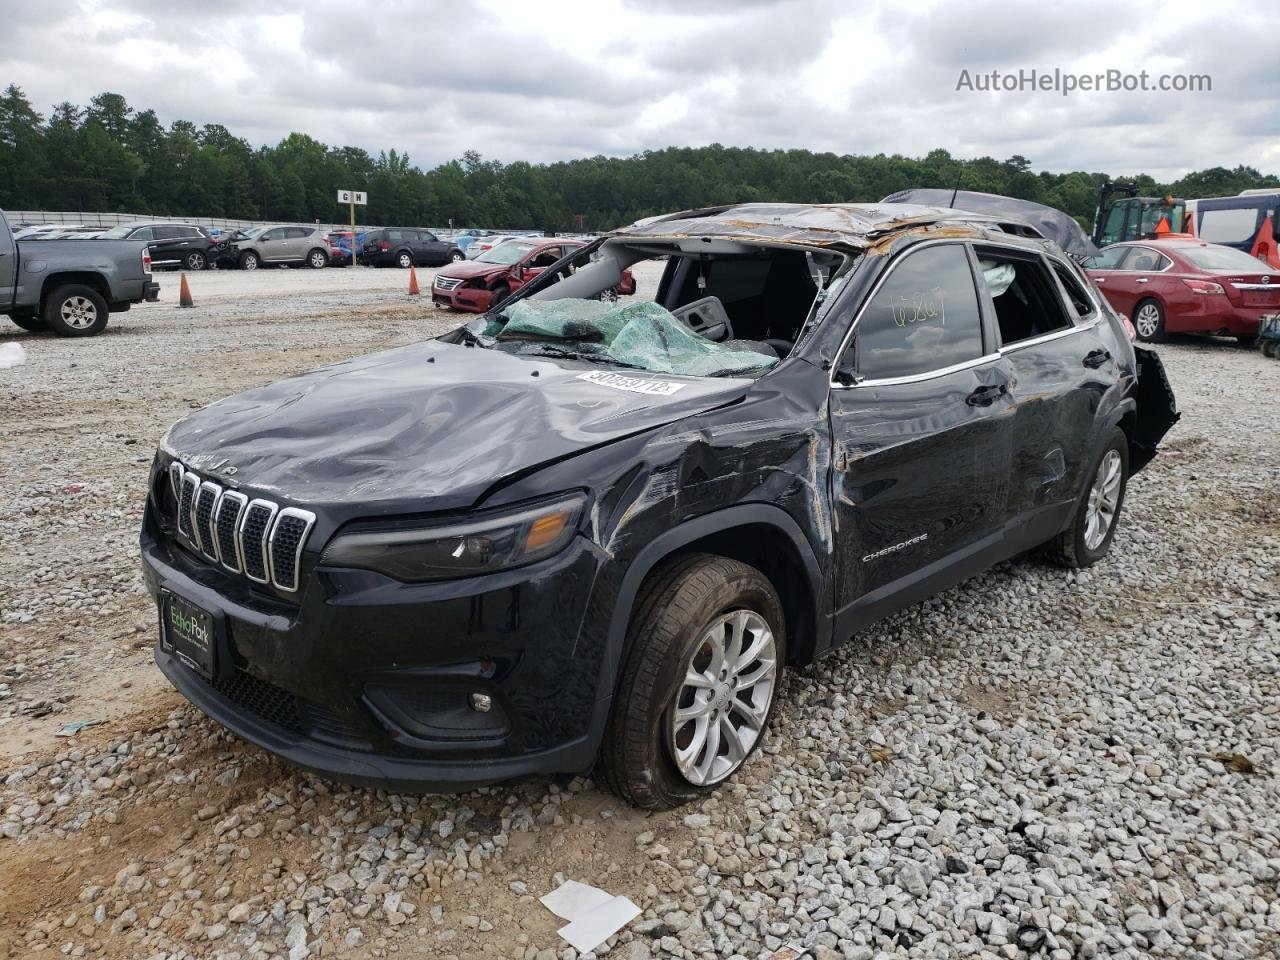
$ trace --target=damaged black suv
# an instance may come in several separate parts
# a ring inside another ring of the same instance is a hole
[[[1017,219],[902,204],[826,206],[755,204],[691,211],[641,222],[573,252],[470,324],[434,340],[341,363],[228,398],[192,414],[169,430],[154,461],[141,540],[146,578],[161,615],[157,664],[189,701],[247,740],[322,775],[394,789],[454,790],[535,773],[597,771],[623,798],[652,809],[683,803],[730,777],[762,742],[786,667],[812,662],[879,618],[1033,547],[1074,568],[1096,563],[1111,547],[1129,476],[1147,462],[1177,414],[1158,357],[1131,345],[1123,325],[1061,246]],[[657,289],[615,302],[611,294],[628,268]]]

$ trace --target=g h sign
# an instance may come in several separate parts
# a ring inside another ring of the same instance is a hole
[[[367,205],[367,192],[340,190],[337,193],[337,200],[341,203],[361,205]]]

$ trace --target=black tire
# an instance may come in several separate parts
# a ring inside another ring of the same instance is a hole
[[[206,269],[209,265],[208,259],[204,253],[199,251],[190,251],[183,260],[187,269],[193,271],[201,271]]]
[[[1165,312],[1163,306],[1156,300],[1149,297],[1138,302],[1134,309],[1132,319],[1138,339],[1144,342],[1159,343],[1166,341],[1165,318]]]
[[[1262,342],[1260,347],[1261,351],[1265,357],[1274,359],[1280,356],[1280,341],[1272,340],[1267,340]]]
[[[1055,565],[1070,569],[1080,569],[1091,566],[1107,554],[1120,522],[1129,474],[1128,439],[1121,429],[1115,427],[1109,434],[1105,443],[1092,462],[1086,476],[1085,487],[1073,513],[1071,521],[1067,528],[1043,546],[1041,551],[1044,558]],[[1091,500],[1104,462],[1113,450],[1118,455],[1120,472],[1118,494],[1111,520],[1103,538],[1091,547],[1087,537]]]
[[[48,330],[48,325],[44,319],[29,312],[15,313],[8,315],[12,322],[24,330],[31,332],[44,332]]]
[[[454,248],[449,255],[449,261],[455,263],[460,262],[466,259],[464,251]]]
[[[671,809],[707,793],[740,770],[763,741],[777,700],[785,661],[785,621],[780,600],[771,582],[755,568],[731,559],[695,553],[678,559],[650,577],[638,598],[629,628],[621,675],[599,757],[599,772],[611,790],[629,803],[647,810]],[[667,713],[681,692],[687,666],[702,646],[709,627],[721,616],[740,609],[762,617],[774,636],[776,664],[770,698],[759,733],[739,765],[710,785],[692,783],[678,770],[668,742],[669,724]]]
[[[87,337],[100,333],[107,325],[109,314],[107,303],[100,293],[91,287],[80,284],[68,284],[54,289],[43,305],[43,318],[49,329],[59,336],[70,337]]]
[[[238,261],[239,268],[245,270],[256,270],[261,264],[260,258],[256,252],[252,251],[246,251],[240,254]]]
[[[329,261],[327,256],[323,250],[319,248],[314,248],[308,252],[306,261],[307,265],[314,269],[321,269],[327,267]]]
[[[402,269],[408,269],[414,265],[412,254],[407,251],[399,251],[396,256],[396,265]]]

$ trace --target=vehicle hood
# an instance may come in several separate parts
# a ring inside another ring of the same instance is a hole
[[[503,478],[739,399],[753,381],[739,378],[697,378],[515,356],[498,351],[430,341],[336,364],[227,398],[193,413],[169,429],[161,448],[194,470],[249,492],[313,508],[340,507],[345,514],[357,503],[365,515],[423,512],[468,507]]]
[[[439,270],[436,276],[441,276],[451,279],[469,280],[474,278],[485,277],[504,272],[510,269],[511,265],[485,263],[474,261],[458,261]]]

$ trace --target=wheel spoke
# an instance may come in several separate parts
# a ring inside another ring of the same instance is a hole
[[[686,707],[678,707],[674,715],[677,728],[681,725],[690,721],[706,715],[711,712],[712,704],[709,696],[701,698],[695,695],[694,702]]]
[[[764,650],[772,645],[772,636],[767,630],[757,629],[755,631],[746,633],[750,640],[737,658],[732,667],[733,672],[737,673],[751,666],[761,655]]]
[[[728,760],[735,766],[744,760],[750,744],[744,744],[738,729],[734,727],[729,716],[726,714],[721,716],[719,721],[721,736],[726,748]]]
[[[771,658],[767,660],[762,660],[759,667],[749,673],[739,674],[735,680],[735,691],[739,692],[751,688],[764,681],[772,678],[775,672],[775,663]]]
[[[762,729],[768,708],[767,700],[763,707],[757,706],[753,703],[748,703],[735,696],[730,704],[731,710],[739,716],[757,733]]]
[[[686,776],[692,775],[697,769],[696,762],[707,740],[710,726],[708,718],[704,716],[693,721],[693,728],[690,741],[687,747],[677,749],[675,757],[678,766]]]
[[[706,782],[710,777],[721,747],[721,726],[719,722],[712,723],[704,722],[706,730],[704,738],[706,744],[702,759],[695,767],[696,774],[701,782]]]
[[[713,677],[690,666],[687,670],[684,681],[684,686],[699,689],[712,689],[715,685],[715,681]]]

